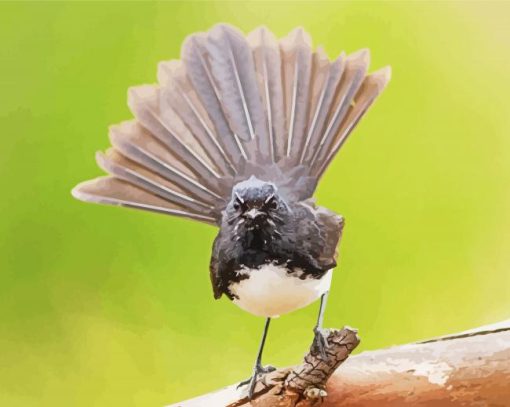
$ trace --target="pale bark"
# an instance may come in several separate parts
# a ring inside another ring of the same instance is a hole
[[[330,331],[328,339],[330,345],[326,359],[311,352],[306,355],[303,363],[297,367],[281,369],[266,376],[257,386],[255,399],[250,402],[252,406],[262,407],[277,406],[283,407],[334,406],[363,406],[367,407],[404,406],[510,406],[510,320],[501,323],[431,340],[374,351],[367,351],[349,358],[337,371],[336,368],[344,361],[359,342],[355,331],[348,328]],[[235,385],[189,401],[178,403],[172,406],[193,407],[205,406],[218,407],[249,406],[245,388],[237,389]]]

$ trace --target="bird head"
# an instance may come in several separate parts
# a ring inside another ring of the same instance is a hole
[[[226,210],[230,223],[236,223],[237,228],[242,225],[248,231],[252,230],[271,229],[275,228],[277,224],[283,220],[283,216],[287,210],[287,206],[284,200],[278,193],[278,189],[273,183],[259,180],[253,176],[247,180],[240,182],[234,186],[231,199],[227,206]]]

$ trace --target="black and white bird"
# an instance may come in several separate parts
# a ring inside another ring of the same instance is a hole
[[[246,36],[234,27],[220,23],[206,33],[197,33],[188,37],[182,46],[181,59],[161,62],[158,68],[158,84],[135,87],[129,90],[128,104],[136,119],[110,127],[111,148],[96,157],[98,163],[109,175],[82,183],[73,189],[73,196],[84,201],[129,207],[197,220],[220,227],[214,243],[210,266],[210,275],[215,299],[225,295],[235,304],[252,314],[267,318],[248,392],[251,398],[258,375],[270,370],[261,366],[261,357],[270,319],[306,306],[320,298],[321,303],[314,341],[317,351],[324,352],[327,345],[322,327],[323,315],[344,222],[342,217],[323,207],[317,206],[312,198],[318,181],[355,126],[391,78],[389,66],[368,75],[369,51],[363,50],[330,61],[322,48],[313,49],[309,35],[298,27],[279,41],[267,28],[259,27]]]

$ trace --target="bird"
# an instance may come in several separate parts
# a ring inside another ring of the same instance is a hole
[[[215,300],[225,296],[243,310],[266,319],[251,378],[239,384],[247,387],[248,397],[253,398],[256,381],[275,368],[262,365],[262,355],[271,319],[320,301],[318,318],[314,328],[313,349],[324,357],[328,346],[323,320],[333,271],[337,264],[338,248],[345,222],[343,216],[317,204],[314,195],[318,182],[359,121],[390,81],[392,69],[388,66],[368,74],[370,50],[364,49],[330,59],[322,47],[314,48],[309,34],[301,27],[278,39],[268,28],[261,26],[246,35],[236,27],[221,22],[204,32],[190,34],[182,44],[180,59],[163,61],[158,64],[157,84],[131,87],[128,92],[128,105],[135,118],[109,127],[110,148],[95,155],[98,165],[107,175],[80,183],[71,191],[74,197],[83,201],[139,209],[199,221],[220,228],[213,244],[209,272]]]

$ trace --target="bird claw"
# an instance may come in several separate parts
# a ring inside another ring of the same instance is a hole
[[[257,374],[265,374],[270,373],[276,370],[276,367],[275,367],[271,365],[268,365],[264,366],[259,366]]]
[[[321,355],[322,359],[326,359],[327,355],[326,351],[329,346],[327,338],[329,333],[328,330],[316,327],[314,329],[314,335],[315,335],[311,349],[313,353]]]
[[[267,374],[272,372],[276,370],[276,368],[270,365],[264,366],[259,365],[255,367],[253,375],[249,379],[242,381],[237,385],[237,389],[245,385],[249,384],[248,397],[251,401],[253,399],[254,391],[258,380],[258,376]]]

